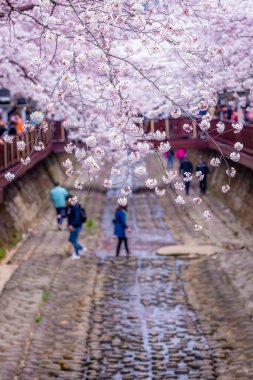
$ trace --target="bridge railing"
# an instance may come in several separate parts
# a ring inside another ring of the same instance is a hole
[[[146,133],[154,133],[156,130],[165,131],[168,139],[172,141],[174,140],[193,139],[200,139],[204,134],[200,129],[198,125],[198,120],[193,121],[189,118],[185,117],[184,118],[172,119],[171,118],[162,120],[146,120],[144,123],[144,129]],[[222,121],[225,125],[225,130],[223,134],[219,134],[216,130],[216,125],[220,120],[211,120],[211,128],[209,131],[210,136],[215,139],[216,143],[225,144],[232,147],[236,143],[234,142],[240,141],[244,146],[243,151],[248,154],[253,155],[253,124],[244,124],[243,130],[239,134],[235,134],[232,126],[233,122],[231,121]],[[193,128],[192,132],[189,133],[183,130],[183,124],[191,124]]]
[[[40,154],[34,148],[37,142],[41,142],[44,144],[45,148],[49,147],[52,143],[52,129],[50,124],[48,129],[45,133],[40,129],[36,129],[32,131],[28,131],[19,135],[14,136],[12,143],[8,143],[1,140],[0,145],[0,172],[6,171],[8,169],[20,163],[22,158],[24,159],[31,156],[35,154]],[[16,144],[22,140],[25,144],[25,148],[23,151],[19,151]]]
[[[197,123],[194,119],[193,123],[192,120],[186,117],[182,118],[174,119],[171,118],[163,119],[156,119],[147,120],[144,124],[144,129],[145,133],[153,133],[158,130],[161,131],[165,131],[167,138],[172,140],[175,139],[181,139],[198,138],[199,132],[197,127]],[[186,132],[182,127],[185,124],[191,124],[193,128],[191,133]]]
[[[217,131],[216,130],[216,125],[218,121],[219,120],[213,120],[211,123],[211,129],[210,134],[218,143],[225,144],[232,147],[237,141],[241,142],[243,145],[243,152],[248,154],[253,155],[253,125],[251,124],[244,124],[243,128],[241,132],[237,134],[235,134],[232,126],[233,122],[229,121],[222,121],[225,125],[225,130],[223,134],[218,135]]]
[[[35,152],[34,147],[36,142],[42,141],[49,152],[50,150],[50,146],[58,152],[63,151],[67,136],[61,122],[51,122],[46,132],[42,132],[41,130],[36,130],[28,132],[15,136],[12,144],[7,143],[0,140],[0,174],[15,165],[20,164],[21,159],[35,154],[39,156],[40,152]],[[193,122],[189,118],[185,117],[175,119],[169,118],[161,120],[153,120],[145,119],[143,125],[145,133],[155,132],[156,130],[165,131],[168,140],[177,140],[177,141],[189,139],[194,140],[200,140],[202,133],[198,126],[197,120]],[[234,134],[231,121],[224,121],[225,127],[225,133],[220,135],[219,136],[216,130],[216,125],[219,120],[212,120],[210,134],[219,144],[225,144],[232,147],[236,141],[240,141],[244,146],[243,152],[253,156],[253,126],[249,124],[244,124],[243,130],[238,134]],[[26,143],[25,150],[21,152],[17,149],[17,141],[23,141]],[[190,134],[182,129],[183,124],[190,124],[194,127]]]

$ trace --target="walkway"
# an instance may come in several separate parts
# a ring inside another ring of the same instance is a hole
[[[229,267],[234,250],[218,257],[201,257],[196,260],[181,259],[175,256],[158,257],[154,252],[160,245],[176,243],[168,227],[170,223],[174,237],[187,243],[188,223],[180,213],[177,219],[171,217],[175,213],[169,198],[165,198],[159,205],[157,200],[148,193],[136,194],[130,204],[130,222],[133,228],[130,244],[133,256],[126,258],[122,249],[122,256],[115,259],[113,253],[115,241],[111,239],[113,199],[107,198],[104,208],[103,195],[92,193],[92,212],[99,225],[103,226],[103,239],[99,235],[99,229],[94,230],[86,241],[89,248],[88,254],[79,261],[71,261],[66,254],[66,232],[57,232],[54,227],[54,214],[50,214],[17,251],[10,263],[18,267],[6,285],[0,297],[0,380],[46,380],[51,379],[116,380],[159,379],[198,380],[244,380],[253,378],[253,332],[249,309],[243,307],[243,300],[229,278]],[[226,221],[218,220],[220,233],[216,238],[230,239],[232,233],[228,222],[231,217],[225,214]],[[245,249],[242,253],[248,261],[248,270],[252,272],[252,255]],[[212,197],[207,197],[206,202],[211,202],[213,209],[217,211],[217,205]],[[247,293],[243,292],[246,302]]]

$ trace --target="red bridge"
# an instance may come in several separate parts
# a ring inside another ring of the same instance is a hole
[[[239,163],[253,170],[253,125],[249,124],[244,124],[243,129],[240,133],[236,134],[234,132],[231,121],[222,121],[225,125],[225,130],[223,134],[217,134],[216,125],[220,120],[211,120],[211,127],[208,132],[209,138],[199,127],[197,121],[192,121],[188,118],[171,119],[157,120],[150,120],[144,126],[145,133],[153,132],[153,134],[156,130],[165,131],[167,138],[170,142],[173,149],[181,148],[205,149],[212,149],[219,152],[219,147],[225,156],[229,156],[230,153],[235,150],[233,146],[238,141],[244,145],[243,150],[240,152],[241,158]],[[182,127],[184,124],[188,124],[192,125],[193,129],[191,133],[184,131]]]
[[[238,134],[234,134],[231,121],[224,121],[225,127],[225,132],[219,135],[216,130],[216,125],[219,120],[213,120],[209,132],[211,139],[206,139],[204,134],[199,128],[196,120],[192,123],[189,118],[180,118],[178,119],[150,120],[146,120],[143,126],[145,133],[155,132],[156,130],[165,131],[167,138],[170,142],[173,149],[181,148],[206,149],[211,149],[219,151],[220,147],[223,153],[228,156],[234,150],[233,146],[235,142],[240,141],[244,146],[241,156],[240,164],[241,164],[253,170],[253,126],[245,124],[243,130]],[[52,152],[63,153],[67,138],[65,131],[60,122],[51,123],[51,124],[45,133],[40,130],[38,136],[38,131],[27,132],[20,135],[15,136],[12,144],[7,143],[0,140],[0,204],[2,198],[3,188],[9,184],[4,177],[5,172],[8,170],[16,174],[16,178],[21,176],[38,162],[42,160]],[[45,149],[40,151],[35,151],[34,148],[36,141],[41,141],[45,144]],[[192,124],[193,128],[191,134],[184,131],[182,127],[184,123]],[[24,141],[26,144],[25,150],[21,152],[17,150],[17,141]],[[20,163],[21,158],[25,158],[31,156],[31,163],[26,166]]]

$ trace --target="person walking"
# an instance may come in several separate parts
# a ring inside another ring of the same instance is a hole
[[[80,259],[80,254],[82,254],[85,250],[82,245],[78,242],[79,235],[81,231],[82,227],[82,225],[87,219],[85,211],[80,205],[79,203],[72,204],[70,200],[74,197],[70,194],[66,195],[67,209],[68,226],[69,232],[69,242],[73,245],[75,252],[72,254],[71,259]]]
[[[57,218],[57,226],[59,230],[62,230],[62,227],[63,219],[66,215],[66,199],[65,199],[68,193],[66,189],[65,188],[60,186],[58,182],[56,182],[53,188],[50,192],[50,198],[56,210]]]
[[[16,120],[16,126],[17,134],[22,134],[24,132],[23,121],[20,114],[18,112],[15,116]]]
[[[7,130],[6,128],[6,124],[4,120],[3,120],[1,116],[0,117],[0,139],[5,134]]]
[[[192,163],[188,158],[187,154],[185,154],[184,158],[181,163],[180,166],[180,173],[183,175],[185,184],[186,195],[190,194],[189,193],[190,185],[191,180],[189,178],[189,174],[192,174],[193,172],[193,167]]]
[[[202,180],[199,181],[200,193],[202,194],[206,194],[207,186],[207,175],[209,174],[209,170],[208,165],[204,161],[202,156],[200,156],[199,159],[198,163],[196,167],[196,172],[201,172],[203,176],[204,176]]]
[[[115,213],[115,217],[113,221],[114,223],[114,235],[116,235],[118,239],[118,241],[116,251],[116,257],[120,256],[119,255],[122,242],[124,242],[125,248],[128,256],[130,255],[126,233],[127,229],[128,229],[127,220],[127,206],[123,206],[119,205]]]
[[[168,153],[167,160],[167,165],[168,169],[173,169],[174,163],[174,157],[175,155],[174,150],[170,150]]]
[[[7,131],[8,135],[9,135],[13,136],[17,134],[16,123],[16,122],[14,118],[11,118],[10,123],[8,126],[8,130]]]

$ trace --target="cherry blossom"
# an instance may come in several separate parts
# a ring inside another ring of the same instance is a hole
[[[83,189],[84,183],[85,182],[81,182],[78,180],[76,180],[74,186],[76,189],[81,190]]]
[[[109,179],[105,179],[104,182],[104,187],[109,188],[113,187],[112,186],[112,181]]]
[[[119,198],[117,202],[118,202],[118,204],[122,206],[126,206],[127,204],[127,198],[125,197],[121,197],[123,198]]]
[[[141,157],[140,156],[139,152],[131,152],[128,159],[129,159],[129,161],[134,163],[139,161]]]
[[[44,114],[42,112],[37,111],[33,112],[30,116],[31,121],[32,121],[39,124],[44,120]]]
[[[194,227],[195,232],[198,232],[202,230],[203,228],[201,225],[197,224],[195,224]]]
[[[154,189],[157,185],[157,180],[155,179],[147,179],[145,182],[146,186],[150,189]]]
[[[5,176],[6,180],[10,182],[14,180],[15,178],[15,174],[11,173],[12,172],[9,172],[5,173]]]
[[[75,157],[77,161],[81,161],[85,158],[87,154],[86,155],[86,150],[83,148],[75,148]],[[71,146],[70,150],[73,149]]]
[[[232,126],[234,130],[234,134],[235,132],[236,134],[240,133],[243,128],[243,124],[241,123],[233,123]]]
[[[212,215],[210,211],[208,210],[204,211],[203,214],[204,218],[208,220],[212,219]]]
[[[193,129],[193,126],[188,124],[184,124],[182,127],[184,131],[188,132],[186,133],[191,133]]]
[[[165,153],[169,151],[171,148],[171,146],[169,142],[161,142],[158,147],[158,151],[161,153]]]
[[[137,145],[137,150],[138,148],[139,152],[145,155],[145,154],[149,153],[150,149],[150,145],[146,142],[139,142]]]
[[[161,189],[157,187],[155,187],[155,192],[157,196],[161,197],[165,195],[166,190],[165,189]]]
[[[186,204],[185,203],[185,201],[183,197],[179,195],[178,195],[176,199],[175,200],[176,203],[182,205]]]
[[[204,174],[203,175],[201,171],[197,171],[195,174],[199,181],[202,181],[204,179],[205,175]]]
[[[163,175],[162,179],[165,184],[169,184],[174,181],[177,177],[178,174],[177,171],[169,170],[171,171],[166,171],[164,177]]]
[[[158,130],[153,134],[153,137],[154,139],[159,141],[162,140],[166,139],[166,132],[164,131],[162,132]]]
[[[75,196],[69,199],[69,200],[71,204],[72,205],[73,205],[77,204],[78,200],[77,196]]]
[[[219,133],[223,133],[225,129],[225,124],[223,122],[219,122],[216,124],[216,128]]]
[[[221,162],[219,158],[212,158],[210,162],[210,165],[216,167],[218,167],[219,166]]]
[[[230,155],[230,159],[235,162],[238,162],[240,159],[240,154],[235,152],[232,152]]]
[[[221,188],[222,192],[225,193],[229,192],[230,191],[230,187],[227,183],[225,186],[224,184]]]
[[[240,151],[243,149],[243,144],[239,142],[236,142],[234,145],[235,150]]]
[[[87,146],[92,148],[96,146],[97,142],[96,137],[93,135],[89,136],[86,140],[86,142]]]
[[[232,168],[226,170],[226,174],[231,177],[235,177],[236,173],[236,171],[234,167],[230,167]]]
[[[125,187],[121,189],[121,194],[125,196],[127,196],[132,192],[130,187]]]
[[[119,169],[113,167],[112,169],[111,167],[111,175],[114,176],[120,176],[121,173]]]
[[[31,163],[31,158],[29,157],[24,158],[26,159],[21,158],[21,163],[26,166],[27,165]]]
[[[142,159],[151,152],[156,152],[155,156],[163,170],[162,182],[177,191],[184,190],[184,183],[172,184],[178,174],[167,172],[160,155],[172,149],[165,132],[157,131],[147,136],[143,127],[147,118],[155,119],[161,116],[176,118],[186,114],[190,121],[179,126],[186,132],[192,132],[193,118],[197,116],[197,122],[205,138],[211,138],[210,129],[212,117],[208,111],[209,107],[215,107],[219,93],[232,92],[239,98],[243,92],[247,92],[251,108],[253,104],[253,80],[251,63],[253,58],[251,46],[252,17],[250,13],[250,0],[245,0],[243,6],[236,0],[227,1],[209,0],[185,2],[107,0],[88,2],[37,0],[23,0],[21,4],[15,0],[3,0],[1,5],[0,66],[3,85],[36,101],[40,110],[35,111],[25,125],[27,131],[34,130],[37,135],[35,151],[45,149],[44,144],[38,139],[39,133],[48,130],[46,119],[64,120],[63,125],[72,143],[66,145],[65,150],[73,159],[63,162],[68,176],[78,174],[80,183],[92,173],[101,170],[103,157],[109,159],[113,167],[127,167],[127,179],[132,175],[138,178],[148,174]],[[236,162],[240,159],[239,151],[243,148],[238,141],[229,157]],[[236,122],[231,126],[235,134],[240,133],[243,127],[242,123]],[[225,157],[221,152],[220,158],[213,158],[210,165],[217,167]],[[219,134],[226,133],[224,123],[218,122],[215,128]],[[158,179],[153,178],[155,191],[158,196],[164,191],[157,187]],[[105,179],[104,186],[109,188],[113,185],[111,179]],[[235,170],[227,167],[227,174],[232,178],[235,174]],[[5,136],[3,141],[11,143],[11,139]],[[196,173],[197,179],[202,180],[202,175]],[[199,117],[201,111],[207,112],[204,116]],[[150,139],[160,142],[153,144]],[[79,141],[85,146],[79,147]]]
[[[185,188],[185,186],[183,182],[177,182],[174,184],[174,188],[177,190],[182,192]]]
[[[183,180],[186,182],[190,182],[192,179],[192,173],[190,172],[184,172],[184,176]]]
[[[24,141],[18,141],[16,145],[17,145],[17,149],[20,151],[24,151],[26,147],[26,145]]]
[[[34,150],[36,151],[40,151],[45,149],[45,146],[43,142],[39,142],[35,144],[37,145],[34,146]]]
[[[9,135],[5,135],[4,137],[3,135],[3,139],[5,142],[10,144],[13,143],[14,136]]]
[[[141,176],[146,174],[146,168],[142,166],[139,166],[135,168],[135,172],[137,175],[141,175]]]

